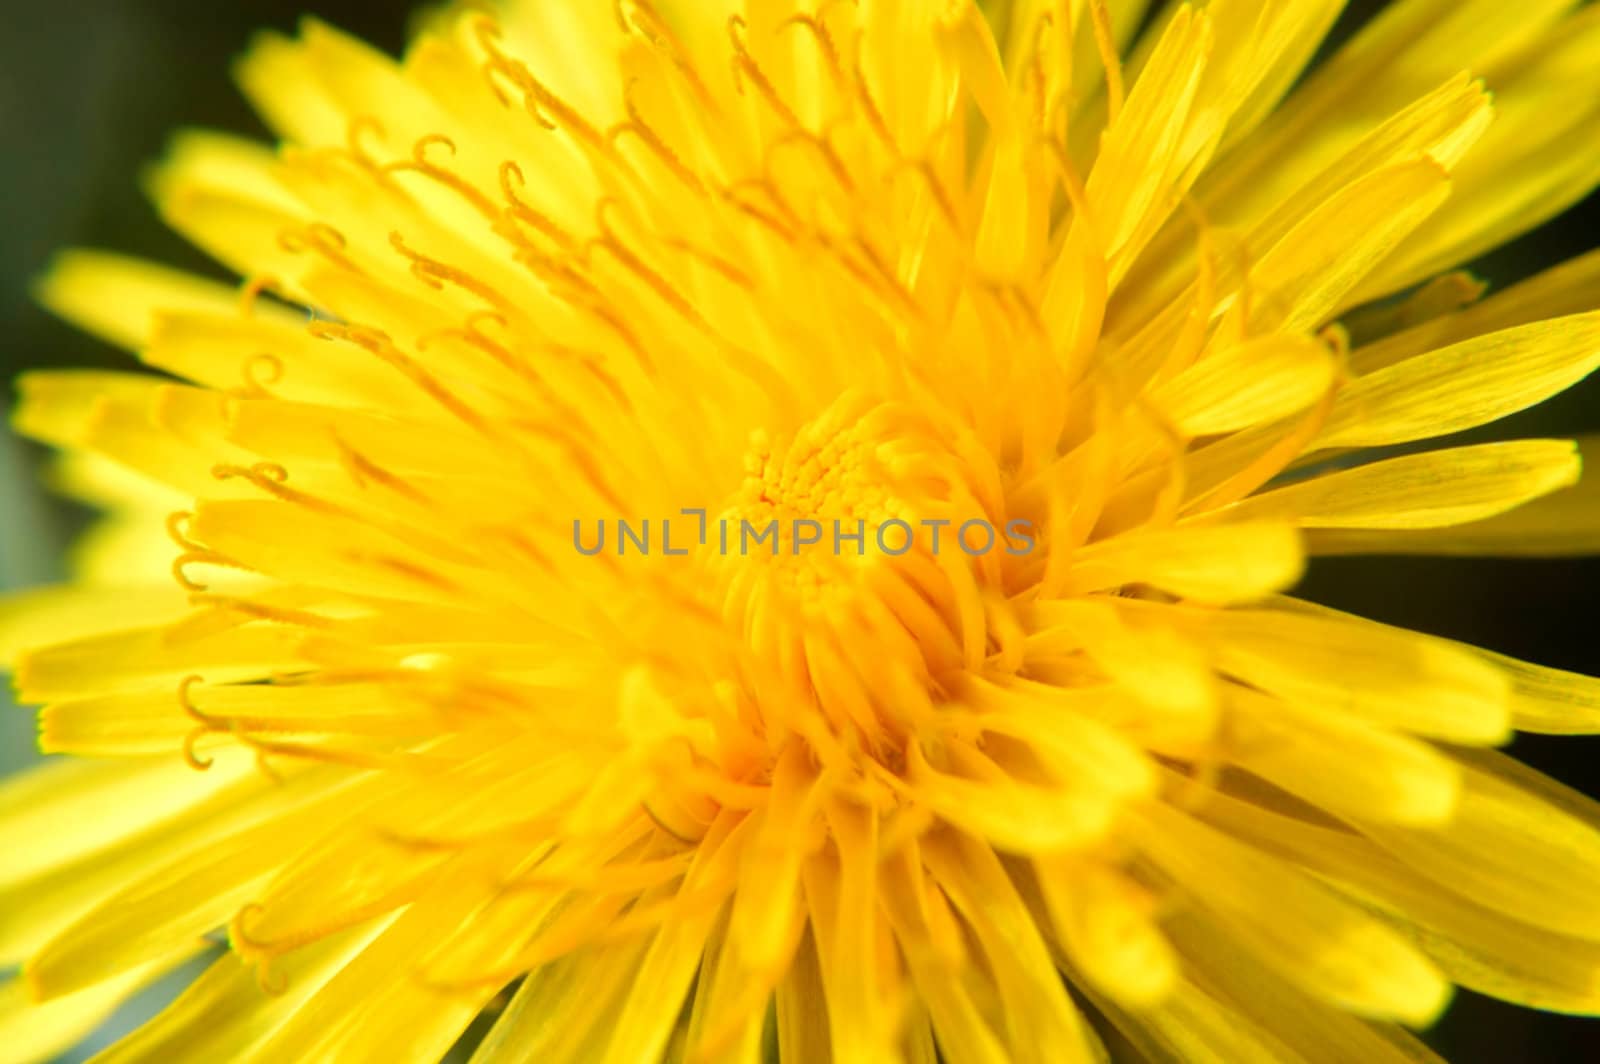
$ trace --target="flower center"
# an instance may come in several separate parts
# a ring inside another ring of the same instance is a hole
[[[746,480],[720,516],[727,543],[713,543],[723,616],[752,653],[757,669],[754,697],[768,723],[798,703],[836,735],[880,754],[898,749],[938,698],[943,676],[978,667],[993,650],[991,619],[1004,600],[1000,592],[1003,560],[1018,548],[1001,519],[998,483],[976,446],[964,447],[959,433],[931,411],[911,402],[846,395],[780,445],[758,432],[745,459]]]

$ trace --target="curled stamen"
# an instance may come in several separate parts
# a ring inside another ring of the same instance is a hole
[[[1044,11],[1035,21],[1026,67],[1026,83],[1028,94],[1032,97],[1034,122],[1040,129],[1047,126],[1051,101],[1048,95],[1049,74],[1046,57],[1048,34],[1055,24],[1054,12]]]
[[[308,248],[327,249],[342,251],[348,247],[346,239],[340,231],[326,223],[312,222],[300,229],[287,229],[279,234],[279,244],[284,250],[297,253]]]
[[[187,566],[197,564],[212,565],[244,571],[251,571],[248,567],[212,550],[201,548],[186,551],[175,558],[171,567],[171,574],[183,589],[193,592],[204,592],[209,590],[209,585],[197,582],[187,575],[186,570]]]
[[[712,113],[720,110],[719,103],[695,67],[689,52],[667,21],[647,0],[617,0],[617,13],[622,17],[624,5],[630,6],[632,14],[623,27],[624,32],[636,31],[653,47],[667,54],[674,67],[682,75],[702,104]]]
[[[489,89],[503,106],[511,106],[513,101],[496,80],[497,74],[523,94],[525,108],[538,124],[552,131],[557,127],[539,111],[529,92],[529,83],[532,79],[526,69],[503,53],[499,46],[501,30],[493,15],[486,15],[474,21],[472,28],[475,38],[488,57],[482,67]]]
[[[764,161],[770,175],[772,157],[779,148],[796,145],[813,148],[822,159],[827,169],[846,193],[853,194],[856,187],[847,167],[826,137],[799,127],[788,131],[773,142]]]
[[[821,52],[826,66],[836,83],[844,84],[843,70],[835,43],[821,20],[824,12],[836,4],[828,3],[821,6],[816,14],[800,13],[791,16],[779,23],[776,31],[781,32],[790,29],[808,31]]]
[[[272,940],[259,939],[245,929],[245,920],[268,913],[266,907],[257,901],[243,905],[229,922],[227,932],[233,950],[246,959],[260,962],[261,966],[257,973],[265,971],[267,961],[272,957],[286,951],[281,944]]]
[[[246,478],[259,485],[264,486],[269,483],[279,485],[284,484],[288,478],[287,469],[276,463],[260,462],[250,467],[222,464],[214,465],[211,471],[213,476],[220,480],[225,480],[240,477]]]
[[[302,506],[322,514],[340,517],[351,517],[350,512],[337,504],[287,486],[288,472],[283,466],[268,462],[261,462],[249,467],[221,463],[212,468],[212,475],[220,480],[240,478],[248,480],[251,484],[277,499]]]
[[[194,686],[206,682],[200,674],[190,674],[181,679],[175,696],[186,715],[208,730],[216,730],[218,726],[216,719],[203,713],[194,703],[191,691]]]
[[[592,249],[602,249],[608,252],[626,268],[637,276],[665,302],[686,319],[706,331],[710,332],[710,326],[692,303],[679,292],[640,256],[617,237],[609,222],[609,216],[612,211],[621,209],[620,203],[613,197],[608,196],[600,199],[596,206],[596,224],[602,235],[586,243],[584,250],[585,258]]]
[[[502,314],[496,311],[488,310],[478,310],[469,314],[463,326],[464,330],[475,335],[483,336],[478,324],[487,321],[496,323],[502,330],[510,330],[509,320]]]
[[[252,736],[238,735],[240,741],[256,750],[258,768],[276,781],[282,782],[284,777],[269,766],[265,759],[268,754],[290,758],[379,771],[402,771],[422,764],[420,759],[409,759],[399,756],[388,756],[295,743],[271,741]]]
[[[200,552],[188,552],[175,559],[171,568],[172,574],[183,589],[194,591],[203,591],[208,590],[209,586],[198,582],[189,577],[185,571],[185,567],[190,564],[197,564],[205,561]]]
[[[269,605],[238,597],[208,593],[196,593],[190,597],[191,604],[198,607],[208,607],[220,612],[238,614],[250,620],[263,620],[281,624],[322,629],[333,627],[335,622],[324,616],[304,610]]]
[[[375,482],[419,505],[429,505],[428,497],[397,475],[371,461],[352,447],[335,432],[334,441],[342,463],[353,481],[364,488],[368,481]]]
[[[465,271],[431,258],[406,246],[404,238],[397,230],[390,233],[390,243],[393,248],[412,263],[412,274],[431,288],[442,291],[447,281],[452,283],[504,311],[509,311],[509,305],[506,299],[496,290]]]
[[[242,731],[242,723],[239,719],[213,716],[202,711],[195,705],[191,692],[193,686],[204,681],[200,675],[189,675],[180,682],[177,694],[178,701],[185,714],[197,722],[198,726],[186,735],[183,741],[183,753],[186,761],[193,767],[201,769],[209,768],[215,759],[208,758],[202,759],[195,753],[194,744],[207,735],[223,733],[230,734],[239,741],[252,747],[256,743]],[[258,767],[276,782],[282,782],[282,778],[264,767],[258,747],[257,752]]]
[[[205,715],[194,705],[190,691],[194,685],[205,681],[199,674],[191,674],[181,679],[176,694],[178,703],[187,716],[196,721],[198,726],[186,734],[182,742],[182,755],[187,764],[195,770],[204,771],[214,765],[214,758],[202,757],[196,752],[195,745],[201,739],[219,730],[212,718]]]
[[[901,148],[889,128],[881,110],[858,67],[852,78],[853,94],[867,120],[868,127],[891,155],[899,156]]]
[[[916,316],[921,317],[923,313],[922,308],[911,292],[878,250],[871,245],[863,236],[857,235],[851,242],[859,249],[874,271],[893,294],[896,301]]]
[[[1074,212],[1075,221],[1080,220],[1086,225],[1093,245],[1103,258],[1105,245],[1102,228],[1098,223],[1089,203],[1086,185],[1062,142],[1053,136],[1042,141],[1048,157],[1052,162]]]
[[[1031,48],[1033,58],[1036,63],[1042,63],[1045,50],[1046,34],[1055,26],[1055,13],[1047,10],[1041,13],[1036,20],[1034,28],[1034,35]]]
[[[443,146],[452,158],[458,153],[455,142],[443,134],[429,134],[419,139],[414,146],[411,159],[386,164],[382,167],[383,173],[412,172],[419,173],[454,191],[492,223],[500,219],[502,212],[488,196],[464,178],[427,158],[428,149],[436,145]]]
[[[694,192],[704,192],[704,183],[643,117],[638,108],[633,95],[638,79],[631,79],[624,92],[624,106],[630,121],[613,126],[607,132],[608,141],[615,147],[623,135],[631,133],[639,139],[675,176]]]
[[[609,155],[609,145],[603,136],[574,108],[540,81],[520,62],[510,58],[500,51],[497,43],[498,28],[481,19],[476,25],[480,45],[490,56],[488,67],[491,87],[503,102],[508,102],[493,83],[494,72],[503,75],[523,93],[525,111],[539,123],[549,130],[560,129]]]
[[[413,147],[413,160],[419,164],[427,165],[426,153],[427,149],[435,145],[442,145],[453,159],[457,154],[458,149],[454,141],[445,134],[428,134],[419,139]]]
[[[193,729],[185,735],[181,745],[181,752],[184,760],[192,768],[198,771],[208,770],[214,763],[214,758],[200,756],[196,750],[196,743],[201,739],[214,732],[212,728],[202,726]]]
[[[803,125],[788,104],[782,97],[750,54],[742,36],[749,29],[742,15],[730,15],[727,24],[728,35],[734,52],[732,63],[736,88],[743,94],[742,77],[748,77],[762,98],[777,114],[786,126],[799,128]]]
[[[241,317],[248,319],[253,317],[258,302],[263,293],[269,289],[279,287],[280,283],[274,276],[263,274],[249,276],[241,285],[239,297],[239,310]]]
[[[209,767],[213,759],[205,758],[203,764],[197,764],[198,759],[193,747],[198,740],[209,734],[227,733],[242,744],[255,750],[256,769],[274,783],[282,784],[285,778],[267,763],[262,743],[245,733],[247,722],[238,718],[213,716],[205,713],[195,706],[189,691],[193,684],[202,681],[200,676],[190,676],[180,683],[178,695],[180,703],[186,714],[201,723],[186,736],[183,743],[185,760],[197,768]]]
[[[281,784],[285,782],[285,778],[282,774],[272,767],[268,759],[268,750],[254,740],[244,739],[247,744],[253,747],[255,754],[255,767],[258,772],[274,783]]]
[[[758,178],[743,178],[728,185],[720,190],[721,197],[727,204],[761,224],[787,243],[793,244],[797,242],[800,223],[771,187],[769,178],[763,176]],[[776,207],[776,213],[755,203],[747,196],[741,194],[751,190],[759,192]],[[789,217],[779,217],[780,213]]]
[[[365,151],[361,143],[363,134],[370,134],[380,141],[387,141],[387,135],[382,124],[378,118],[370,114],[362,114],[353,118],[348,125],[346,132],[346,143],[349,153],[363,168],[375,171],[379,169],[372,156]]]
[[[288,227],[278,233],[278,243],[281,249],[292,254],[298,254],[309,251],[319,254],[340,267],[358,274],[363,272],[344,253],[348,245],[344,235],[333,227],[321,222],[314,222],[302,227]]]
[[[492,425],[473,408],[397,347],[388,336],[380,331],[356,327],[344,329],[339,337],[353,342],[403,374],[430,397],[462,421],[488,436],[498,438]],[[330,504],[302,496],[292,500],[334,509]],[[266,488],[283,497],[285,489]]]
[[[1351,349],[1351,341],[1348,328],[1341,322],[1333,322],[1324,327],[1317,335],[1322,342],[1327,345],[1342,366],[1347,364]]]
[[[188,551],[202,551],[208,549],[191,539],[183,529],[193,520],[194,514],[189,511],[175,511],[167,516],[165,523],[165,529],[168,535],[180,549]]]
[[[264,958],[257,967],[256,972],[257,984],[262,993],[269,997],[278,997],[286,992],[289,984],[287,975],[279,969],[275,969],[269,959]]]
[[[929,190],[940,213],[956,234],[963,235],[963,230],[955,203],[939,176],[933,163],[925,157],[919,158],[899,157],[896,161],[890,173],[907,172],[922,178]]]
[[[748,274],[736,264],[703,248],[698,247],[683,239],[675,237],[662,237],[662,243],[681,251],[717,272],[735,284],[748,290],[754,290],[754,283]]]
[[[268,386],[280,383],[285,374],[285,366],[279,357],[270,353],[257,353],[247,358],[241,365],[242,387],[235,393],[245,398],[271,398]]]
[[[1108,97],[1106,126],[1114,124],[1124,103],[1125,95],[1122,66],[1116,48],[1110,14],[1106,0],[1088,0],[1095,43],[1104,66]]]
[[[741,35],[748,30],[748,24],[742,15],[734,14],[729,16],[726,26],[728,34],[733,44],[734,54],[732,61],[732,71],[735,90],[742,96],[744,92],[740,57],[744,55],[744,47]]]
[[[420,337],[415,342],[416,349],[424,354],[435,342],[443,340],[458,340],[486,354],[502,367],[541,389],[550,399],[547,385],[535,367],[512,351],[508,346],[492,340],[478,328],[478,322],[488,320],[497,321],[503,330],[509,328],[506,318],[497,311],[479,310],[469,315],[463,326],[438,330]]]
[[[517,195],[517,188],[525,187],[525,177],[519,165],[513,161],[508,160],[501,163],[499,171],[500,191],[509,205],[507,212],[510,216],[528,224],[566,250],[571,251],[576,247],[577,241],[547,216],[531,207]]]

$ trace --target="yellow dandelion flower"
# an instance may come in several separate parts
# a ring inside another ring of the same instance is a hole
[[[434,1061],[485,1014],[475,1062],[1094,1062],[1112,1045],[1157,1061],[1411,1061],[1456,984],[1544,1010],[1600,1013],[1600,812],[1492,750],[1514,731],[1600,732],[1600,683],[1288,598],[1308,555],[1361,552],[1568,553],[1600,546],[1600,516],[1572,440],[1530,440],[1375,453],[1493,421],[1570,386],[1600,363],[1600,257],[1585,258],[1491,296],[1453,267],[1569,205],[1600,179],[1593,92],[1600,8],[1556,2],[1401,0],[1290,91],[1338,12],[1337,0],[1173,4],[1134,42],[1142,3],[937,0],[511,0],[433,10],[399,63],[319,23],[253,45],[237,78],[283,141],[278,151],[215,133],[184,133],[149,183],[166,221],[245,280],[233,289],[98,251],[65,253],[40,285],[43,303],[164,373],[50,372],[24,378],[16,428],[62,449],[60,481],[110,512],[79,550],[74,584],[16,598],[0,613],[0,643],[53,761],[0,790],[0,961],[23,967],[0,991],[0,1045],[28,1057],[70,1044],[131,992],[228,939],[203,976],[100,1060]]]

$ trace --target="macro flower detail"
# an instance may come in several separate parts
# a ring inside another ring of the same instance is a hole
[[[1600,504],[1579,477],[1584,440],[1417,444],[1495,421],[1568,388],[1600,364],[1600,254],[1492,293],[1456,267],[1571,205],[1600,180],[1594,93],[1600,7],[1400,0],[1302,77],[1342,5],[1332,0],[1219,0],[1146,14],[1139,2],[1016,0],[509,0],[430,9],[400,62],[318,23],[252,45],[237,78],[282,145],[186,131],[148,180],[164,219],[241,279],[230,287],[103,251],[65,251],[38,287],[51,310],[136,354],[145,369],[26,375],[14,426],[60,450],[56,482],[106,511],[75,552],[76,580],[0,604],[0,648],[55,760],[0,786],[0,961],[22,968],[0,991],[6,1051],[42,1058],[75,1043],[125,998],[193,958],[213,959],[175,1001],[96,1060],[439,1060],[581,1062],[1413,1061],[1456,984],[1539,1009],[1600,1014],[1600,809],[1494,750],[1515,732],[1600,733],[1600,682],[1338,612],[1288,594],[1317,554],[1579,554],[1600,547]]]

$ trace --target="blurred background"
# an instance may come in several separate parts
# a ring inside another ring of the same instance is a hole
[[[0,382],[31,366],[130,366],[130,358],[50,318],[30,302],[27,289],[57,248],[82,244],[132,252],[220,277],[220,271],[161,226],[139,187],[140,170],[161,154],[169,133],[181,126],[207,126],[265,137],[266,131],[233,88],[228,66],[258,28],[292,30],[300,15],[310,12],[393,53],[405,39],[407,5],[393,0],[231,0],[222,4],[197,0],[0,0],[0,235]],[[1600,560],[1494,561],[1407,559],[1335,559],[1318,562],[1300,591],[1326,604],[1562,668],[1600,674]],[[1456,1063],[1600,1060],[1600,1022],[1534,1013],[1464,993],[1428,1039]],[[14,589],[60,578],[63,546],[84,515],[37,487],[40,452],[0,430],[0,588]],[[1542,267],[1600,245],[1600,196],[1593,196],[1566,214],[1472,266],[1497,289]],[[1599,375],[1587,384],[1479,435],[1500,438],[1600,433]],[[1600,797],[1600,739],[1521,737],[1512,752],[1571,786]],[[0,696],[0,771],[10,771],[34,758],[32,717]],[[1381,4],[1354,0],[1332,39],[1343,39]]]

